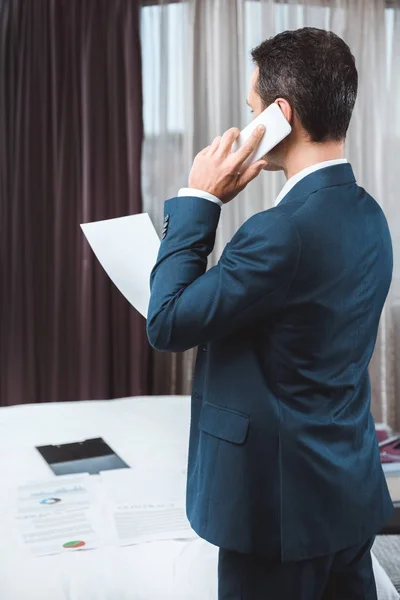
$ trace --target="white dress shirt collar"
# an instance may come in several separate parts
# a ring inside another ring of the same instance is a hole
[[[277,198],[275,202],[276,207],[280,202],[296,184],[308,175],[314,172],[323,168],[346,163],[348,162],[347,159],[335,159],[318,163],[306,168],[299,172],[295,175],[288,179]]]
[[[336,159],[318,163],[304,169],[289,179],[282,189],[275,202],[276,207],[279,203],[296,184],[302,179],[308,175],[320,169],[331,166],[347,163],[347,159]],[[215,203],[222,208],[222,203],[220,199],[211,194],[198,189],[188,188],[181,188],[178,193],[178,196],[191,196],[200,197]]]

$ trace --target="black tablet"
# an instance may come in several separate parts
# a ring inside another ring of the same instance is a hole
[[[102,438],[95,438],[77,442],[59,445],[40,446],[36,448],[56,475],[63,475],[83,473],[96,474],[102,471],[111,470],[129,467]]]

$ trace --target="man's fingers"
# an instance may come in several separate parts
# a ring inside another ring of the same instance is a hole
[[[209,152],[210,154],[214,154],[218,149],[220,145],[222,137],[221,136],[217,136],[209,147]]]
[[[224,133],[221,139],[218,150],[218,155],[225,156],[231,153],[231,149],[234,142],[240,134],[240,130],[237,128],[231,128]]]
[[[255,151],[259,144],[265,132],[265,125],[259,125],[253,132],[249,139],[245,143],[242,147],[237,150],[233,155],[235,158],[235,164],[239,166]]]
[[[247,184],[251,182],[267,165],[267,161],[263,160],[260,160],[248,167],[240,176],[239,181],[239,185],[242,189],[247,186]]]
[[[221,136],[217,136],[210,145],[201,150],[198,155],[201,156],[214,154],[216,150],[218,150],[220,144],[221,138]]]
[[[210,145],[206,147],[200,151],[197,155],[198,156],[202,156],[206,155],[209,151],[211,147]]]

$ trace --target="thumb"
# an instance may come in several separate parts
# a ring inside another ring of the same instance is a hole
[[[264,160],[259,160],[253,164],[248,167],[240,177],[240,185],[244,187],[259,175],[260,172],[266,167],[268,163]]]

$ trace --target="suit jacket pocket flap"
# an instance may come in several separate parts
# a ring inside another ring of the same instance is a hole
[[[221,439],[237,444],[244,444],[248,431],[250,420],[248,415],[234,411],[205,402],[202,409],[199,426],[201,431]]]

